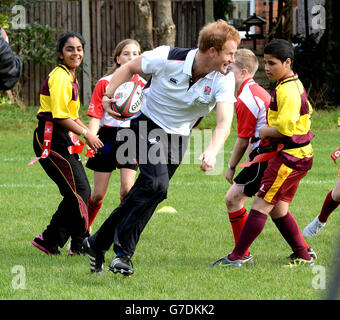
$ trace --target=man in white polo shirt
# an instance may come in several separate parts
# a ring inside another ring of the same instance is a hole
[[[146,91],[140,116],[132,120],[130,129],[134,132],[136,138],[130,140],[134,142],[135,156],[141,171],[135,184],[121,203],[111,214],[94,235],[84,240],[84,248],[90,259],[92,272],[102,273],[105,252],[114,244],[115,258],[109,263],[109,270],[127,275],[134,273],[130,260],[134,252],[141,233],[160,202],[166,198],[170,179],[182,160],[193,126],[216,106],[216,127],[209,145],[199,158],[202,162],[200,167],[202,171],[212,170],[216,163],[216,155],[223,146],[229,134],[233,115],[235,80],[232,72],[228,73],[227,67],[234,61],[234,55],[240,42],[240,37],[237,30],[221,19],[203,27],[199,34],[198,49],[173,48],[169,46],[162,46],[150,51],[145,52],[139,57],[121,67],[114,73],[103,100],[103,106],[108,113],[118,119],[120,115],[111,110],[112,97],[117,87],[131,78],[133,74],[151,74],[151,80]]]

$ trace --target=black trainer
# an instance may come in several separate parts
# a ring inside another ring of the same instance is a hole
[[[90,269],[92,273],[97,273],[103,275],[104,273],[104,266],[103,264],[105,260],[104,259],[104,255],[100,252],[91,247],[89,243],[88,238],[85,238],[83,242],[83,249],[84,251],[88,256],[90,260]]]
[[[44,239],[42,234],[39,234],[32,242],[33,245],[40,250],[49,255],[59,255],[60,253],[60,251],[58,249],[57,245],[52,245],[49,243]]]
[[[130,261],[130,256],[124,255],[126,256],[117,256],[113,258],[109,264],[109,270],[113,272],[114,273],[118,273],[118,272],[126,276],[131,275],[135,272],[134,271],[131,260]]]

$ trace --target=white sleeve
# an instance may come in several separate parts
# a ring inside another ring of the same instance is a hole
[[[237,101],[235,97],[235,82],[234,73],[232,72],[228,72],[228,74],[224,76],[220,77],[216,87],[216,102],[226,102],[233,103]]]
[[[167,62],[167,58],[170,50],[170,46],[161,46],[152,50],[143,52],[142,55],[142,71],[146,74],[157,74],[158,72],[163,70]]]

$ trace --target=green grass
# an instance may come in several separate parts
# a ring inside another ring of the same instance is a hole
[[[250,249],[255,258],[255,264],[238,269],[222,270],[209,267],[209,263],[231,251],[233,247],[233,238],[224,203],[224,196],[229,186],[224,179],[224,168],[218,175],[207,175],[199,170],[199,164],[182,164],[171,182],[167,199],[159,206],[168,205],[173,206],[179,212],[175,214],[154,214],[142,235],[133,259],[135,273],[130,279],[107,272],[103,277],[90,274],[88,257],[68,257],[66,248],[61,249],[62,256],[52,257],[42,254],[31,245],[32,239],[46,227],[61,198],[56,186],[47,176],[37,162],[32,168],[26,165],[34,156],[32,145],[32,134],[36,125],[35,114],[37,107],[21,111],[16,106],[0,105],[0,228],[1,232],[0,251],[0,299],[34,299],[95,299],[132,300],[150,299],[155,300],[173,299],[186,300],[273,300],[321,299],[326,291],[313,287],[317,270],[310,267],[287,269],[283,267],[284,258],[292,252],[269,218],[265,229]],[[316,135],[313,141],[315,156],[313,168],[303,180],[290,209],[302,228],[316,216],[328,191],[334,187],[338,168],[329,157],[338,146],[339,132],[335,122],[340,113],[335,110],[331,112],[318,111],[313,114],[313,131]],[[340,215],[338,209],[330,218],[326,227],[317,238],[307,241],[318,254],[317,264],[325,269],[326,281],[331,280],[333,256],[337,243]],[[119,174],[113,173],[110,188],[102,209],[93,225],[95,231],[119,203]],[[25,271],[25,289],[15,289],[16,274],[12,272],[14,266],[22,266]],[[232,134],[224,146],[224,164],[228,161],[236,135],[236,125],[234,120]],[[200,129],[211,127],[214,122],[214,113],[201,122]],[[106,255],[106,265],[114,255],[110,250]],[[91,185],[93,181],[93,172],[86,169]],[[251,201],[247,201],[247,209],[251,207]],[[82,119],[87,120],[83,109]]]

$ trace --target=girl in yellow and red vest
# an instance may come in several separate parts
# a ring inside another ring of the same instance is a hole
[[[56,183],[63,198],[46,229],[33,240],[32,244],[43,252],[51,255],[60,254],[59,247],[63,247],[71,236],[71,243],[70,254],[80,253],[82,242],[88,228],[88,217],[87,208],[91,189],[85,171],[78,154],[81,150],[77,149],[84,145],[75,135],[79,135],[85,138],[87,144],[95,151],[103,146],[99,138],[88,130],[79,118],[78,112],[80,105],[76,75],[76,68],[82,63],[85,42],[81,35],[73,32],[67,32],[59,37],[57,44],[57,50],[59,65],[52,70],[43,84],[40,95],[40,108],[37,115],[38,121],[38,128],[34,131],[33,146],[37,158],[33,162],[38,160],[49,177]]]

